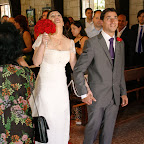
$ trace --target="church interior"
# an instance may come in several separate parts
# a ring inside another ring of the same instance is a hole
[[[36,24],[43,16],[44,11],[56,10],[60,12],[62,16],[66,21],[68,17],[69,24],[72,17],[74,21],[78,21],[82,19],[86,19],[86,11],[85,13],[86,8],[91,8],[93,13],[92,18],[94,15],[94,11],[98,10],[102,11],[107,8],[112,8],[116,9],[117,13],[125,17],[126,25],[125,25],[132,33],[123,38],[128,44],[129,49],[125,51],[125,61],[126,61],[124,73],[125,77],[127,92],[128,99],[129,103],[126,107],[119,106],[119,110],[112,140],[112,144],[144,144],[144,58],[143,49],[138,57],[141,57],[141,61],[136,62],[134,54],[128,50],[131,48],[135,50],[134,44],[134,39],[133,35],[136,35],[132,30],[133,25],[139,25],[138,13],[140,10],[144,11],[144,4],[144,0],[40,0],[0,0],[0,20],[4,15],[10,18],[14,18],[19,15],[23,15],[27,18],[31,36],[33,44],[35,40],[35,34],[34,29]],[[70,131],[69,144],[82,144],[84,137],[84,130],[87,123],[88,122],[87,105],[82,102],[80,98],[75,95],[74,90],[72,86],[69,87],[70,111]],[[30,66],[31,69],[37,77],[39,70],[40,69],[34,66]],[[98,135],[94,144],[99,144],[99,138]],[[144,47],[144,35],[141,40]],[[70,32],[70,25],[66,31]],[[118,31],[116,32],[122,36],[122,34]],[[143,23],[144,21],[144,12],[143,13]],[[71,76],[71,72],[67,74]],[[71,81],[71,77],[69,81]],[[144,34],[144,28],[143,31]],[[71,38],[74,39],[74,37]]]

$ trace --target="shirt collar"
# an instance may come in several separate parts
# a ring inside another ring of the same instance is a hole
[[[101,35],[102,33],[102,35],[106,41],[109,41],[110,38],[114,38],[115,40],[115,35],[112,37],[110,36],[102,30]]]
[[[125,26],[120,32],[118,28],[118,32],[122,33],[125,29],[127,26]]]
[[[93,19],[90,23],[87,21],[87,17],[86,19],[86,23],[93,24]]]
[[[143,25],[139,24],[139,27],[143,26],[144,28],[144,23]]]

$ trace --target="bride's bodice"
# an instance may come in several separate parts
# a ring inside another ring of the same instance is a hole
[[[76,53],[75,50],[75,45],[73,40],[70,40],[66,38],[66,42],[61,42],[62,47],[64,47],[64,49],[62,50],[57,50],[56,48],[60,47],[58,46],[60,45],[54,44],[58,41],[49,40],[51,41],[48,43],[46,48],[45,49],[43,59],[41,66],[41,67],[45,65],[53,67],[59,66],[57,67],[62,66],[64,68],[66,64],[70,61],[70,53],[73,52],[71,53]],[[34,50],[36,48],[34,47],[39,47],[41,43],[42,39],[42,35],[40,35],[37,39],[33,45]]]
[[[65,51],[53,50],[45,49],[45,51],[42,64],[45,63],[46,65],[46,63],[50,65],[53,64],[51,65],[56,65],[60,66],[65,67],[65,65],[69,62],[70,58],[70,51]]]

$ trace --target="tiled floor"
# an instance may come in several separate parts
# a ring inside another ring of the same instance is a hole
[[[144,144],[144,103],[140,103],[136,102],[136,103],[131,104],[125,108],[121,108],[118,115],[116,126],[114,132],[113,140],[112,144]],[[70,138],[70,142],[73,144],[82,144],[84,136],[84,129],[85,127],[80,125],[76,125],[74,120],[71,120],[71,125]],[[98,137],[96,141],[94,144],[98,144]]]

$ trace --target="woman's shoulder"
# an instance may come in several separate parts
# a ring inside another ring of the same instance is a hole
[[[83,40],[87,40],[89,38],[86,36],[84,36],[80,39]]]
[[[31,36],[29,31],[24,31],[23,33],[23,37]]]
[[[80,41],[81,43],[87,41],[85,40],[90,39],[86,36],[83,36]]]
[[[28,31],[23,31],[23,34],[30,34],[30,32]]]

